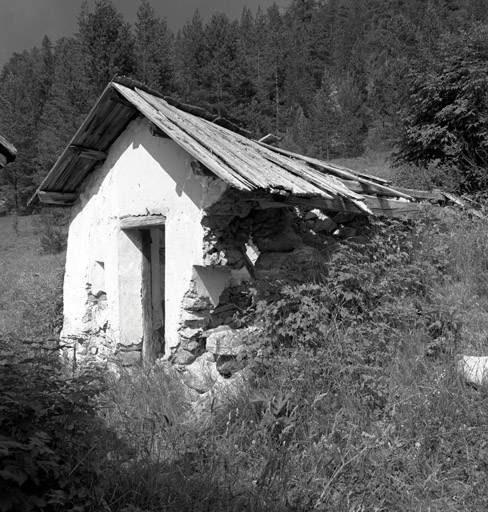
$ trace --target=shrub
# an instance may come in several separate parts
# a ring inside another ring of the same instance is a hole
[[[464,180],[462,173],[459,168],[453,165],[441,164],[438,162],[432,162],[428,164],[420,164],[406,163],[398,164],[394,167],[393,178],[394,183],[398,186],[414,189],[427,190],[443,189],[454,193],[458,193],[462,192],[462,184]]]
[[[2,493],[0,508],[1,512],[40,510],[48,512],[86,510],[90,507],[96,509],[101,493],[99,474],[103,457],[94,435],[100,428],[96,419],[92,400],[99,387],[93,377],[81,377],[73,380],[64,377],[56,356],[43,353],[47,349],[34,351],[24,348],[20,340],[11,340],[1,342],[0,351],[3,360],[0,369],[0,432],[0,478]]]
[[[51,208],[49,209],[43,209],[38,222],[40,233],[40,242],[43,253],[48,254],[58,254],[62,252],[66,249],[67,243],[69,212],[66,208]]]

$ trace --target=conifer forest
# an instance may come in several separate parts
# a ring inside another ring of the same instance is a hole
[[[20,212],[111,78],[116,74],[129,76],[158,91],[186,103],[201,106],[242,126],[258,138],[272,132],[281,138],[280,144],[287,149],[324,159],[359,156],[366,150],[392,150],[401,162],[453,164],[462,169],[458,182],[468,190],[482,187],[485,178],[477,171],[486,160],[486,64],[488,60],[488,3],[484,0],[291,0],[285,9],[274,6],[254,13],[244,7],[240,19],[230,19],[219,11],[206,20],[196,10],[175,34],[168,27],[165,17],[159,17],[149,0],[141,0],[134,25],[127,22],[111,0],[97,0],[91,10],[85,2],[78,15],[78,31],[53,42],[46,37],[32,50],[13,54],[0,72],[0,132],[18,148],[19,158],[0,175],[0,193],[5,202]]]

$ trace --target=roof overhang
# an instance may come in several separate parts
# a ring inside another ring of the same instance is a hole
[[[64,205],[71,205],[77,197],[79,187],[85,179],[98,165],[104,161],[111,146],[132,120],[138,117],[139,113],[136,108],[117,93],[111,82],[105,89],[83,122],[46,177],[42,182],[29,202],[31,204],[38,200],[45,204]]]
[[[14,160],[17,156],[17,152],[16,148],[3,137],[0,134],[0,169],[6,165]]]
[[[153,135],[169,137],[184,149],[209,171],[236,189],[247,192],[264,192],[283,201],[298,204],[313,200],[314,204],[333,211],[353,211],[371,214],[382,214],[398,216],[409,215],[419,207],[413,203],[410,192],[391,187],[385,180],[355,172],[339,166],[286,151],[246,137],[247,133],[222,118],[213,116],[204,110],[177,102],[126,78],[118,78],[109,83],[86,118],[39,187],[28,204],[38,200],[45,204],[70,205],[76,200],[82,183],[105,159],[111,146],[133,120],[142,115],[149,120],[154,128]]]

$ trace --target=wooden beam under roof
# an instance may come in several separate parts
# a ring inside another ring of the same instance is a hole
[[[155,124],[151,122],[149,130],[151,135],[156,137],[165,138],[170,138],[167,133],[162,130]]]
[[[404,197],[405,195],[416,200],[425,200],[437,202],[445,200],[443,194],[439,191],[424,191],[399,187],[392,188],[378,187],[376,183],[367,183],[344,179],[340,181],[348,188],[356,193],[365,194],[375,194],[380,196],[393,197]]]
[[[120,104],[126,107],[131,109],[135,109],[134,105],[129,101],[120,95],[116,90],[112,89],[110,96],[110,100],[113,102]]]
[[[107,157],[107,153],[105,152],[72,144],[69,147],[70,150],[79,156],[83,158],[99,161],[104,161]]]
[[[359,214],[364,214],[364,212],[354,204],[349,201],[339,197],[332,199],[326,199],[322,197],[313,197],[285,196],[277,200],[269,200],[265,199],[259,200],[260,208],[275,208],[285,205],[302,206],[310,208],[318,208],[325,211],[342,212],[347,212]],[[416,216],[420,209],[420,204],[390,199],[380,198],[373,196],[364,196],[364,202],[375,215],[382,216],[404,218],[412,218]]]
[[[58,192],[38,191],[37,193],[40,201],[45,204],[48,204],[62,206],[71,206],[79,195],[76,193]]]

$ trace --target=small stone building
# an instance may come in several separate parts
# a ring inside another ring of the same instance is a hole
[[[119,78],[110,83],[42,183],[31,201],[72,207],[64,285],[64,324],[62,336],[77,359],[117,360],[126,365],[163,359],[182,365],[190,364],[210,346],[208,330],[213,324],[209,321],[218,308],[222,311],[221,297],[231,286],[250,279],[260,270],[273,272],[293,261],[307,266],[317,254],[304,243],[300,228],[326,232],[331,236],[355,236],[356,228],[346,225],[349,220],[373,214],[407,215],[418,209],[409,194],[389,187],[385,181],[273,147],[262,141],[251,140],[246,133],[222,118],[162,96],[129,79]],[[302,221],[302,227],[297,229],[296,218]]]

